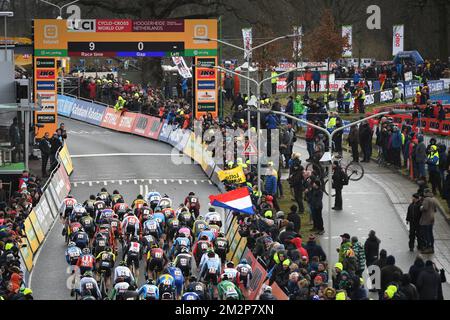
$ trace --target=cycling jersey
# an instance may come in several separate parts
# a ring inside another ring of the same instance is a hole
[[[72,211],[74,206],[77,204],[77,200],[73,198],[69,198],[69,197],[63,200],[61,215],[64,214],[64,218],[67,218],[67,215]]]
[[[239,282],[239,274],[237,270],[233,268],[225,268],[223,274],[227,276],[229,281],[234,282],[232,283],[238,284]]]
[[[159,224],[162,229],[166,228],[165,227],[166,219],[165,215],[161,212],[155,212],[153,215],[153,217]]]
[[[154,236],[159,239],[163,232],[163,231],[159,223],[156,219],[152,218],[154,219],[150,219],[144,222],[143,226],[144,232],[144,234]]]
[[[98,196],[103,202],[104,200],[105,204],[110,205],[111,203],[111,197],[109,193],[107,192],[101,192],[97,194],[97,198]]]
[[[182,272],[179,268],[175,267],[169,267],[168,270],[169,274],[174,278],[174,283],[176,287],[177,291],[177,295],[180,296],[184,285],[184,277]]]
[[[252,267],[248,264],[238,264],[236,268],[236,269],[239,273],[239,278],[241,283],[242,282],[244,285],[244,286],[248,288],[250,284],[250,280],[252,279]]]
[[[92,217],[95,212],[95,205],[94,207],[95,200],[88,199],[90,200],[86,200],[83,204],[83,205],[87,212],[89,212]]]
[[[95,259],[93,255],[89,254],[86,255],[86,254],[79,257],[76,265],[80,268],[80,274],[82,275],[87,271],[93,271],[95,268]]]
[[[194,292],[199,296],[201,300],[205,300],[206,298],[206,291],[207,289],[205,284],[201,282],[193,282],[189,284],[186,289],[186,292]]]
[[[143,249],[143,253],[145,254],[150,251],[152,245],[157,243],[157,241],[153,235],[144,235],[142,239]]]
[[[114,205],[113,209],[120,218],[122,218],[125,214],[129,208],[129,205],[125,203],[118,203]]]
[[[122,223],[122,231],[127,234],[133,234],[134,236],[138,236],[139,234],[140,224],[138,218],[134,215],[129,215],[125,217]]]
[[[83,231],[77,231],[71,235],[71,240],[77,244],[75,245],[81,249],[88,247],[89,243],[89,238],[87,233]]]
[[[99,264],[100,270],[109,270],[114,267],[115,258],[116,258],[114,254],[111,252],[106,251],[102,251],[97,255],[96,259]]]
[[[123,196],[119,194],[114,194],[111,196],[111,200],[113,205],[117,204],[117,202],[121,199],[123,199]]]
[[[236,285],[231,282],[227,280],[226,280],[219,283],[218,288],[219,299],[222,300],[244,300],[244,298],[240,290]]]
[[[191,243],[189,238],[183,237],[179,237],[177,238],[176,238],[170,251],[170,257],[175,256],[179,253],[182,247],[184,247],[188,249],[190,252]]]
[[[130,284],[126,282],[120,282],[116,284],[115,284],[111,294],[111,300],[116,300],[117,298],[122,296],[126,294],[127,293],[129,288],[130,288]]]
[[[201,273],[200,271],[201,278],[215,280],[216,282],[218,277],[221,273],[221,263],[220,259],[214,258],[208,258],[208,259],[204,261],[200,264],[201,266]]]
[[[132,273],[128,267],[124,266],[119,266],[115,268],[114,275],[114,282],[116,283],[119,278],[125,279],[125,282],[127,282],[131,283],[135,281],[134,277]]]
[[[159,287],[160,291],[165,291],[168,289],[174,289],[175,287],[175,279],[169,274],[164,274],[159,277],[157,281],[157,286]]]
[[[210,212],[205,215],[205,221],[209,224],[213,223],[212,222],[216,223],[221,222],[221,215],[219,213],[215,212]]]
[[[203,237],[204,236],[208,237],[209,241],[213,242],[214,241],[216,236],[214,231],[209,230],[205,230],[201,232],[198,235],[198,237],[199,239]]]
[[[181,253],[176,256],[176,257],[174,261],[174,266],[182,270],[184,276],[186,277],[190,275],[191,269],[193,265],[192,260],[193,258],[191,254],[187,253]]]
[[[207,224],[206,221],[202,220],[196,220],[193,225],[193,233],[198,239],[198,234],[203,231],[207,228]]]
[[[178,234],[184,234],[186,238],[187,237],[190,238],[191,236],[191,230],[189,228],[183,227],[178,230]]]
[[[140,295],[141,300],[159,300],[159,288],[155,285],[144,284],[138,291],[139,297]]]
[[[212,245],[210,241],[206,240],[199,240],[194,244],[193,253],[197,260],[200,260],[206,252],[207,250],[212,248]]]
[[[101,293],[98,286],[97,282],[94,278],[90,277],[83,277],[80,281],[79,292],[82,297],[92,296],[97,299],[95,300],[100,300],[102,297]]]
[[[168,220],[174,218],[175,218],[175,211],[171,208],[166,208],[162,210],[162,212],[165,216],[167,221]]]
[[[111,209],[103,209],[100,213],[100,215],[98,221],[101,223],[103,223],[109,219],[111,219],[113,216],[115,212]]]
[[[81,249],[75,246],[76,247],[71,247],[66,249],[65,254],[67,263],[70,265],[76,265],[77,262],[82,253]]]

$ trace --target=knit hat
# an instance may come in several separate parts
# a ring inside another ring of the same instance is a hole
[[[390,285],[390,287],[389,285],[385,291],[386,296],[387,295],[389,299],[392,299],[397,291],[398,291],[398,288],[394,285]]]
[[[346,300],[346,296],[345,292],[338,292],[336,295],[336,300],[344,300],[344,301]]]
[[[343,264],[339,262],[335,264],[335,268],[339,269],[341,272],[343,269]]]
[[[387,257],[386,264],[389,265],[395,265],[395,257],[391,255]]]

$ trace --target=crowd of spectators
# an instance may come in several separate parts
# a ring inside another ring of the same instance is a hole
[[[38,203],[42,194],[42,189],[43,183],[41,179],[35,176],[31,175],[28,171],[24,171],[18,183],[19,189],[9,197],[5,193],[1,193],[0,202],[0,300],[26,300],[33,299],[31,290],[25,285],[23,267],[20,260],[20,249],[24,244],[21,239],[25,237],[24,226],[24,222],[30,213],[32,208]],[[0,191],[4,189],[0,186]]]

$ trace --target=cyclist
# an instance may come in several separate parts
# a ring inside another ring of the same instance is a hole
[[[193,226],[193,233],[196,238],[199,238],[198,235],[201,232],[206,229],[207,225],[207,222],[205,221],[203,216],[200,216],[194,221]]]
[[[115,251],[117,255],[119,240],[121,237],[122,231],[121,226],[121,222],[117,214],[114,214],[110,220],[109,219],[109,224],[111,228],[111,232],[114,251]]]
[[[189,252],[191,245],[191,243],[189,238],[185,237],[185,234],[181,233],[182,234],[178,234],[178,236],[173,243],[172,247],[169,254],[169,258],[171,258],[178,255],[181,251],[182,248],[187,248]]]
[[[142,195],[139,194],[136,199],[132,202],[132,209],[139,209],[143,207],[144,205],[148,206],[148,205],[145,200],[144,200]]]
[[[127,279],[119,277],[111,293],[110,300],[135,300],[138,298],[138,294],[135,290],[134,284],[131,284],[125,281]]]
[[[227,276],[225,275],[224,275],[221,282],[220,282],[218,286],[218,290],[219,300],[244,300],[244,297],[241,291],[233,282],[229,281]]]
[[[71,213],[74,207],[77,203],[77,201],[73,196],[69,194],[63,201],[61,210],[60,215],[64,220],[68,218],[68,217]]]
[[[152,217],[153,212],[151,208],[147,206],[143,206],[140,210],[139,208],[139,213],[138,217],[140,220],[141,225],[145,222]]]
[[[200,212],[200,203],[198,198],[195,194],[194,192],[190,192],[188,196],[185,198],[184,205],[188,207],[189,211],[193,213],[195,218],[199,216]]]
[[[198,238],[201,238],[206,237],[211,243],[215,240],[216,236],[216,229],[211,229],[208,225],[205,230],[204,230],[198,234]]]
[[[162,211],[166,218],[166,222],[167,221],[171,219],[176,217],[176,214],[174,210],[170,207],[165,207],[167,208],[163,208]]]
[[[203,256],[208,250],[213,248],[212,244],[209,240],[207,236],[203,236],[198,241],[194,243],[193,248],[193,255],[196,261],[196,264],[199,265],[200,261]]]
[[[178,231],[180,227],[180,223],[178,219],[174,217],[167,220],[167,236],[169,241],[173,241],[174,238]]]
[[[90,249],[89,248],[85,248],[83,249],[82,250],[82,254],[78,259],[76,265],[79,269],[80,270],[80,274],[83,274],[88,271],[95,271],[95,258],[91,253]]]
[[[180,269],[185,277],[187,277],[191,274],[195,261],[193,257],[189,252],[189,249],[185,247],[181,247],[180,252],[176,257],[173,262],[174,266]]]
[[[203,257],[199,267],[200,271],[200,279],[202,279],[208,283],[212,283],[213,285],[217,285],[221,272],[221,265],[220,258],[215,254],[213,250],[209,250]]]
[[[98,198],[101,198],[99,199],[105,202],[106,206],[111,207],[111,195],[108,193],[106,188],[102,188],[100,192],[97,195]]]
[[[98,255],[101,252],[105,251],[107,247],[111,245],[109,235],[109,230],[101,229],[96,233],[96,234],[93,240],[93,251],[94,255]]]
[[[85,231],[88,235],[90,239],[92,239],[95,233],[95,226],[94,219],[92,218],[87,210],[85,210],[80,220],[80,223]]]
[[[78,294],[83,298],[89,297],[93,297],[97,300],[101,300],[103,298],[98,286],[97,281],[93,278],[93,274],[92,271],[87,271],[83,273],[83,276],[80,281],[80,285],[78,290],[77,291]]]
[[[157,285],[159,289],[161,300],[175,300],[176,296],[176,291],[175,280],[171,275],[166,273],[160,276],[157,281]]]
[[[183,205],[177,211],[177,216],[180,222],[181,226],[186,226],[192,229],[194,221],[194,217],[192,215],[189,211],[188,208]]]
[[[69,217],[69,222],[80,222],[80,220],[83,216],[83,215],[86,211],[84,207],[80,204],[75,204],[71,213]]]
[[[82,229],[82,225],[78,222],[72,222],[74,223],[70,223],[67,228],[64,228],[63,231],[67,230],[66,232],[62,232],[65,234],[66,242],[68,243],[70,239],[73,239],[73,234],[77,232],[81,229]]]
[[[162,212],[160,207],[156,207],[154,210],[153,218],[159,223],[161,230],[165,230],[166,218],[163,212]]]
[[[125,282],[131,285],[135,283],[135,279],[132,273],[128,267],[126,265],[126,261],[121,261],[118,267],[115,268],[114,275],[114,282],[116,285],[119,281],[124,282]]]
[[[205,221],[210,225],[216,225],[220,227],[222,226],[221,216],[218,212],[217,213],[213,207],[210,207],[208,212],[205,216]]]
[[[241,259],[240,263],[238,264],[236,268],[239,274],[240,283],[242,283],[244,287],[244,288],[249,289],[250,287],[250,281],[252,278],[252,268],[248,263],[246,259]]]
[[[96,257],[98,274],[99,278],[104,272],[105,282],[105,284],[106,288],[109,288],[111,284],[111,277],[112,273],[111,271],[114,266],[115,261],[116,257],[111,248],[110,247],[106,247],[105,251],[100,252]],[[109,290],[107,289],[106,289],[106,293]]]
[[[120,199],[123,200],[123,197],[118,190],[114,190],[112,195],[111,196],[111,206],[114,207],[116,203],[117,204]]]
[[[163,231],[160,224],[156,218],[152,217],[145,221],[143,225],[144,235],[150,235],[155,238],[157,239],[161,239],[160,238],[163,233]]]
[[[105,209],[106,209],[106,205],[105,201],[104,201],[99,197],[97,197],[95,203],[94,202],[95,214],[95,222],[98,223],[99,223],[98,220],[100,217],[100,212]]]
[[[147,278],[149,273],[151,273],[152,277],[150,278],[157,278],[158,274],[162,271],[164,267],[167,263],[169,261],[166,255],[162,249],[158,247],[157,243],[153,243],[151,247],[151,249],[147,254],[146,277]]]
[[[207,300],[208,295],[207,294],[207,288],[205,284],[196,280],[198,279],[194,276],[193,276],[189,279],[189,283],[187,286],[185,291],[188,292],[194,292],[199,296],[200,300]]]
[[[124,248],[123,255],[123,260],[127,261],[127,266],[132,268],[133,270],[134,268],[134,274],[136,279],[139,279],[139,263],[142,258],[142,246],[139,241],[138,237],[134,236],[131,240],[129,244]]]
[[[129,208],[129,205],[124,202],[123,198],[119,199],[118,199],[117,203],[114,205],[113,209],[117,215],[118,215],[119,219],[123,219],[123,217],[126,213]]]
[[[228,280],[232,282],[237,285],[239,285],[240,281],[239,277],[239,273],[235,267],[234,263],[231,261],[230,261],[226,263],[226,266],[222,275],[222,281],[224,278],[224,276],[226,276]]]
[[[158,204],[158,207],[162,208],[160,209],[171,208],[172,206],[172,201],[167,195],[163,195],[165,196],[161,198]]]
[[[223,262],[226,260],[226,256],[229,251],[229,245],[228,241],[225,236],[221,231],[220,233],[219,231],[218,236],[214,241],[214,251],[218,254],[221,259],[222,263]]]
[[[157,244],[158,243],[157,239],[153,236],[149,234],[147,235],[144,234],[144,235],[142,238],[143,254],[147,256],[148,253],[151,249],[153,244]]]
[[[67,263],[72,266],[76,265],[79,257],[81,256],[82,252],[80,248],[78,248],[74,242],[69,242],[68,246],[65,252],[65,255]]]
[[[161,196],[159,192],[153,191],[152,191],[148,193],[146,197],[147,203],[149,203],[151,208],[154,210],[157,206],[160,200],[161,200]]]
[[[197,300],[201,300],[198,294],[194,292],[188,292],[184,293],[181,299],[182,300],[192,300],[190,301]]]
[[[112,209],[107,208],[102,210],[101,209],[98,220],[97,219],[99,225],[100,224],[108,223],[108,221],[112,218],[115,213]]]
[[[87,248],[89,245],[89,237],[87,233],[82,229],[84,228],[79,228],[78,230],[74,232],[71,236],[71,240],[77,244],[75,245],[81,249]]]
[[[154,280],[150,279],[149,278],[146,282],[138,291],[139,296],[140,300],[159,300],[159,289]]]
[[[133,235],[134,236],[139,237],[139,234],[140,226],[138,218],[131,212],[128,212],[124,217],[122,224],[122,230],[124,238],[128,240],[129,236]]]
[[[90,195],[89,199],[84,202],[83,205],[83,206],[92,218],[96,217],[95,216],[95,206],[94,206],[96,199],[95,195]]]
[[[166,273],[170,274],[174,279],[174,283],[176,288],[177,298],[179,298],[182,294],[184,284],[185,280],[182,272],[179,268],[175,267],[173,263],[169,263],[167,268],[167,272]]]

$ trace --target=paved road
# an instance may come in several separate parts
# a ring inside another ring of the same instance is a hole
[[[357,182],[352,182],[343,189],[343,212],[331,211],[331,227],[332,249],[331,262],[335,263],[338,259],[338,255],[335,249],[339,247],[341,234],[348,233],[352,236],[356,236],[363,245],[370,230],[375,230],[379,239],[381,240],[380,249],[384,249],[396,258],[396,263],[403,271],[407,273],[419,252],[410,252],[408,244],[409,239],[406,225],[403,220],[406,216],[407,202],[416,189],[409,181],[394,173],[390,169],[382,168],[372,164],[363,164],[365,168],[365,175],[363,179]],[[328,199],[325,195],[323,214],[325,233],[320,239],[324,249],[328,254],[328,219],[329,215],[327,211]],[[445,228],[448,239],[449,231],[449,225],[438,216],[436,218],[439,223],[435,227],[436,240],[443,236]],[[294,152],[300,152],[304,163],[307,157],[306,143],[302,139],[294,146]],[[449,272],[442,262],[439,253],[435,256],[425,256],[424,258],[434,260],[439,267],[444,267]],[[450,287],[448,283],[443,286],[445,298],[450,299]],[[407,198],[403,197],[399,202],[398,195],[399,190],[403,193],[408,193]],[[401,211],[397,207],[401,204]],[[396,195],[398,200],[393,200]],[[437,243],[446,239],[436,241]],[[414,191],[409,192],[410,188]],[[334,198],[332,204],[334,207]]]
[[[210,183],[199,166],[194,164],[174,165],[171,160],[172,149],[169,145],[139,137],[107,130],[72,120],[64,119],[69,135],[68,144],[70,152],[73,156],[74,172],[71,177],[72,187],[72,193],[76,199],[84,201],[91,194],[97,194],[103,186],[110,192],[116,189],[124,196],[126,202],[131,203],[139,193],[154,190],[168,194],[174,201],[174,206],[182,203],[185,197],[192,190],[199,196],[203,211],[208,208],[208,195],[218,193],[217,188]],[[60,223],[56,222],[39,254],[32,276],[31,285],[36,299],[65,300],[70,298],[69,291],[66,286],[66,282],[69,276],[66,272],[67,266],[64,255],[65,247],[64,239],[61,235],[62,227]],[[143,278],[143,274],[141,270],[141,283]]]

